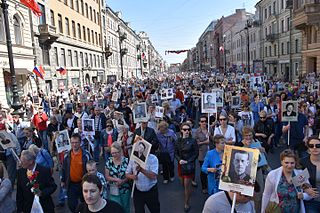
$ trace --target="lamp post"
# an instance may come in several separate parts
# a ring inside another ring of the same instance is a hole
[[[227,66],[226,53],[226,36],[224,33],[223,38],[223,47],[224,61],[224,68],[225,74],[227,70]]]
[[[122,49],[122,43],[127,37],[126,33],[121,33],[120,29],[120,25],[118,25],[119,42],[119,50],[120,58],[121,74],[121,80],[123,83],[124,78],[123,61],[123,56],[127,53],[127,49],[126,48]]]
[[[21,109],[22,105],[21,103],[20,103],[17,86],[16,75],[14,66],[13,55],[12,44],[9,26],[8,13],[8,6],[9,6],[6,1],[7,0],[2,0],[2,2],[1,6],[3,10],[4,20],[6,36],[6,40],[8,52],[8,56],[10,69],[10,73],[12,78],[12,86],[13,98],[11,106],[14,110],[12,114],[15,115],[20,115],[21,118],[24,113]]]
[[[246,68],[247,74],[250,74],[250,46],[249,41],[250,43],[249,34],[249,28],[253,27],[252,26],[252,24],[251,20],[248,19],[246,22],[247,22],[246,25],[244,29],[248,30],[247,31],[247,70]]]

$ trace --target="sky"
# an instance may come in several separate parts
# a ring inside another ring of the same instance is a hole
[[[254,7],[258,0],[106,0],[108,6],[114,11],[121,11],[123,20],[130,23],[131,28],[136,31],[145,31],[148,35],[154,47],[162,56],[167,63],[182,63],[187,56],[187,53],[165,55],[165,50],[181,50],[190,49],[195,46],[199,38],[211,21],[221,18],[223,16],[228,16],[235,12],[235,9],[244,8],[249,12],[254,13],[255,9]]]

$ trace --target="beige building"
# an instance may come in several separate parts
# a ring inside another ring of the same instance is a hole
[[[36,91],[36,88],[34,78],[31,77],[34,64],[34,59],[32,42],[31,35],[32,35],[31,30],[30,24],[31,22],[29,18],[30,13],[28,8],[20,3],[15,1],[7,1],[8,5],[8,13],[10,33],[12,44],[14,64],[18,89],[19,96],[25,95],[29,92]],[[12,101],[12,78],[10,71],[8,55],[5,32],[4,23],[4,17],[2,13],[2,7],[0,13],[0,102],[5,106],[10,105]]]
[[[320,5],[319,1],[315,0],[308,0],[304,1],[296,0],[290,1],[288,2],[292,3],[293,11],[293,27],[294,27],[302,32],[302,64],[301,68],[302,76],[314,72],[318,77],[320,70],[320,28],[319,30],[320,24]]]

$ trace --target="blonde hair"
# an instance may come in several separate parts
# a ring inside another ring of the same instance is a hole
[[[163,128],[167,129],[169,126],[167,122],[165,121],[161,121],[158,125],[158,129]]]

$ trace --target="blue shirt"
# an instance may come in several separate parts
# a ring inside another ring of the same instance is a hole
[[[304,131],[304,127],[308,125],[308,121],[307,118],[304,114],[300,113],[298,113],[298,121],[295,122],[293,121],[290,122],[290,146],[296,145],[297,144],[303,142],[304,136],[305,138]],[[283,122],[284,127],[285,126],[288,125],[288,122]]]
[[[250,104],[250,108],[253,114],[254,124],[258,122],[260,120],[259,113],[261,111],[264,109],[264,104],[261,102],[258,103],[258,104],[254,102],[253,102]]]

